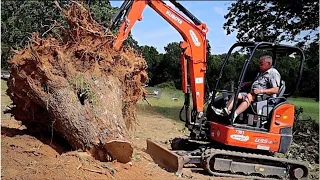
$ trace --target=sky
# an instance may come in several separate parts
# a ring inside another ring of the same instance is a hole
[[[209,30],[207,34],[207,38],[209,41],[211,48],[211,54],[219,54],[226,53],[229,49],[236,41],[236,33],[227,36],[223,28],[223,25],[225,21],[224,16],[227,12],[227,8],[231,5],[232,1],[178,1],[187,9],[201,21],[206,24]],[[148,5],[141,16],[143,17],[142,21],[137,21],[131,31],[133,38],[138,41],[139,46],[145,45],[154,46],[159,52],[164,53],[164,47],[171,42],[179,42],[183,40],[180,34],[165,20],[150,7]],[[114,1],[110,0],[112,7],[120,7],[123,1]],[[169,1],[165,1],[166,4],[173,6]]]

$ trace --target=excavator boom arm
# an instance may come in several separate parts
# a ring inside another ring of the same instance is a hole
[[[142,20],[142,13],[146,7],[148,5],[177,30],[183,38],[183,40],[180,44],[180,48],[182,48],[183,52],[180,57],[181,59],[182,81],[182,89],[184,93],[188,93],[188,84],[190,84],[193,102],[193,111],[197,111],[197,116],[203,116],[204,102],[204,80],[206,69],[206,52],[207,44],[206,35],[208,31],[206,24],[202,23],[179,3],[174,0],[170,0],[177,8],[185,14],[186,18],[180,14],[161,0],[138,0],[132,1],[125,1],[122,5],[112,21],[112,28],[121,22],[114,45],[114,48],[119,49],[128,36],[130,31],[136,22],[138,20]],[[188,83],[187,76],[189,71],[190,79]],[[189,68],[187,65],[188,62]]]

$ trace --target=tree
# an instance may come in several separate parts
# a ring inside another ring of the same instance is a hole
[[[7,68],[7,61],[12,55],[11,49],[19,49],[23,48],[28,44],[33,32],[39,32],[42,37],[44,37],[50,34],[57,38],[61,38],[59,29],[55,28],[61,25],[66,27],[65,19],[61,14],[59,8],[56,7],[54,1],[1,1],[1,28],[2,32],[1,39],[1,57],[2,59],[1,64],[2,68]],[[92,13],[93,18],[102,25],[107,26],[114,14],[119,9],[116,7],[112,7],[108,0],[83,0],[82,2]],[[133,39],[130,34],[128,38],[123,44],[128,45],[135,49],[139,49],[138,42]],[[56,0],[63,9],[70,1],[69,0]]]
[[[10,61],[10,77],[7,82],[8,87],[7,94],[12,101],[12,107],[7,111],[31,131],[36,131],[40,133],[51,133],[52,138],[59,136],[66,140],[75,151],[79,149],[90,152],[92,156],[102,161],[111,160],[109,157],[123,163],[129,162],[133,151],[131,144],[127,141],[129,137],[128,128],[132,127],[135,117],[135,106],[137,102],[144,94],[144,87],[147,76],[145,71],[146,65],[145,61],[131,52],[114,50],[110,44],[114,37],[105,35],[104,29],[92,19],[90,12],[78,3],[73,1],[65,14],[69,26],[64,32],[66,38],[63,42],[53,38],[45,38],[35,37],[32,44],[16,53]],[[85,27],[90,27],[90,31]]]
[[[315,98],[318,102],[319,98],[319,46],[318,42],[312,42],[305,50],[306,58],[302,77],[298,94],[299,95],[306,97],[310,97]]]
[[[288,41],[299,42],[303,44],[307,42],[313,42],[318,35],[319,19],[319,0],[298,0],[293,2],[284,0],[239,0],[233,4],[228,8],[229,12],[225,15],[226,21],[223,27],[227,32],[229,34],[237,29],[237,39],[245,41],[251,40],[258,41],[266,41],[277,42]],[[303,32],[307,33],[301,38],[297,37]]]
[[[63,18],[60,15],[59,9],[54,7],[53,1],[1,1],[1,28],[2,32],[1,37],[1,57],[2,59],[1,64],[3,68],[7,68],[7,60],[11,55],[11,48],[15,49],[19,49],[27,45],[32,32],[38,32],[44,36],[46,31],[50,29],[55,22],[55,21],[59,21]]]
[[[159,83],[167,82],[171,81],[174,82],[175,86],[177,89],[181,89],[181,70],[180,55],[182,51],[180,47],[178,42],[174,42],[167,44],[168,45],[164,48],[166,52],[163,56],[163,58],[158,66],[156,74],[157,74],[160,81]]]
[[[149,83],[147,83],[151,86],[154,86],[156,81],[156,73],[155,75],[156,70],[158,67],[162,57],[159,53],[155,47],[151,46],[148,46],[146,45],[141,47],[143,56],[145,59],[148,65],[148,67],[147,72],[148,70]]]

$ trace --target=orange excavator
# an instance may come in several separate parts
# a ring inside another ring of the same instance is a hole
[[[169,0],[178,10],[174,9],[161,0],[128,0],[123,3],[115,15],[109,28],[117,31],[117,37],[113,44],[115,49],[120,49],[137,20],[142,21],[142,13],[148,5],[155,11],[181,34],[183,41],[179,42],[182,50],[180,57],[182,74],[182,90],[185,95],[185,101],[180,113],[180,118],[191,133],[187,139],[177,139],[172,144],[172,151],[150,140],[147,140],[147,151],[158,165],[171,172],[182,173],[182,168],[189,164],[204,168],[210,175],[243,178],[266,179],[307,179],[309,171],[305,163],[271,156],[274,152],[287,153],[292,141],[292,130],[295,117],[295,106],[286,99],[296,91],[300,81],[305,57],[303,51],[297,47],[266,42],[238,42],[231,47],[224,60],[214,88],[212,92],[207,107],[205,100],[205,84],[207,44],[206,35],[208,31],[206,24],[200,21],[182,5],[175,0]],[[234,105],[239,103],[237,98],[249,66],[253,61],[255,53],[260,51],[270,52],[274,60],[272,65],[276,67],[278,54],[284,54],[288,55],[294,53],[299,59],[300,63],[295,86],[290,86],[290,92],[286,91],[285,81],[282,79],[277,97],[265,97],[259,94],[256,102],[234,121],[233,118],[236,106],[232,110],[229,116],[224,116],[215,113],[214,108],[224,108],[229,100],[234,97]],[[224,70],[234,49],[239,47],[248,50],[249,54],[248,58],[244,63],[237,83],[232,90],[218,89],[221,79],[226,76]],[[190,106],[190,93],[192,97],[192,110]]]

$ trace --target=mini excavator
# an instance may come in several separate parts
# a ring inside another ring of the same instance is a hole
[[[309,171],[305,163],[288,159],[272,157],[272,153],[286,153],[291,145],[293,135],[292,134],[295,112],[294,105],[286,99],[296,91],[301,78],[305,57],[303,51],[297,47],[266,42],[237,42],[229,50],[223,62],[206,110],[205,93],[205,84],[207,44],[206,35],[208,31],[206,24],[200,21],[182,5],[174,0],[169,0],[178,10],[174,9],[161,0],[125,0],[113,18],[109,28],[116,31],[117,35],[113,45],[115,49],[120,49],[137,20],[142,21],[142,13],[147,5],[155,11],[181,34],[183,41],[179,42],[182,50],[180,57],[182,74],[182,90],[185,96],[185,101],[180,113],[180,119],[185,122],[185,126],[190,132],[188,139],[176,141],[172,146],[172,151],[150,140],[147,140],[147,151],[156,163],[170,172],[181,173],[184,167],[191,164],[202,168],[210,174],[216,176],[224,176],[240,178],[267,179],[307,179]],[[278,94],[274,97],[264,98],[259,96],[246,113],[246,116],[240,116],[248,121],[232,121],[236,106],[234,106],[229,116],[223,116],[216,114],[212,107],[217,108],[226,107],[226,102],[234,97],[234,105],[238,103],[237,97],[241,90],[241,85],[248,70],[249,65],[253,60],[254,55],[259,49],[272,53],[273,65],[276,66],[277,54],[282,53],[288,54],[293,53],[299,55],[299,67],[295,86],[290,88],[291,92],[286,94],[285,83],[282,79]],[[242,70],[237,83],[232,90],[218,89],[221,79],[224,75],[224,70],[234,49],[239,47],[250,49],[248,59],[243,63]],[[192,95],[192,110],[190,105]],[[178,146],[179,143],[184,145]]]

